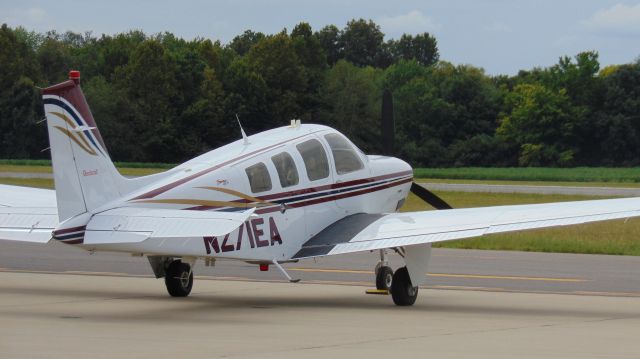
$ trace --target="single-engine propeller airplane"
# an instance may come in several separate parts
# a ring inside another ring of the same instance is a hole
[[[0,239],[42,243],[53,240],[93,251],[124,252],[146,256],[156,277],[164,278],[169,295],[177,297],[189,296],[192,288],[194,264],[198,258],[211,262],[217,258],[236,259],[258,265],[265,271],[271,264],[294,283],[281,264],[301,259],[365,251],[380,251],[381,258],[376,267],[376,288],[389,291],[396,305],[414,305],[420,284],[424,284],[432,243],[496,233],[640,216],[640,198],[634,198],[460,209],[452,209],[433,193],[414,183],[412,168],[405,162],[394,157],[364,154],[339,132],[329,127],[292,121],[291,125],[270,130],[247,137],[242,130],[242,139],[199,156],[163,173],[135,178],[124,178],[115,168],[80,87],[80,72],[71,70],[69,80],[42,90],[51,151],[55,190],[0,185]],[[398,212],[411,191],[441,211]],[[387,264],[387,249],[403,257],[405,265],[394,272]],[[389,126],[390,100],[387,94],[383,100],[383,126]]]

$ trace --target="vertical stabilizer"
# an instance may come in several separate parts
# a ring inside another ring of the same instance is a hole
[[[68,81],[43,89],[43,99],[48,128],[59,217],[60,221],[64,220],[99,207],[122,196],[126,179],[122,177],[113,164],[107,152],[103,141],[80,87],[80,72],[71,70]]]

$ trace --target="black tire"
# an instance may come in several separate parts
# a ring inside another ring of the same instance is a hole
[[[191,291],[193,283],[193,274],[189,264],[183,263],[179,260],[175,260],[166,268],[165,282],[168,293],[174,297],[185,297],[189,295]]]
[[[379,290],[390,290],[393,282],[393,274],[394,276],[393,270],[387,266],[383,266],[378,269],[376,276],[376,288]]]
[[[399,306],[410,306],[414,304],[416,300],[418,293],[418,286],[414,287],[411,282],[410,277],[408,271],[406,267],[402,267],[396,271],[393,277],[391,289],[391,293],[394,303]]]

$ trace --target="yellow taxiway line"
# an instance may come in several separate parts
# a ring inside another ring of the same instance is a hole
[[[462,278],[479,279],[493,279],[508,280],[531,281],[567,282],[585,282],[589,281],[588,279],[576,278],[565,278],[543,277],[513,276],[482,275],[468,274],[456,274],[434,273],[426,273],[427,276],[434,277]],[[331,273],[367,274],[372,275],[374,271],[364,270],[336,269],[307,268],[293,267],[294,268],[286,268],[291,271],[306,272]]]

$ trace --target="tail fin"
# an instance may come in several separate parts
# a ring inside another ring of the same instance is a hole
[[[110,158],[82,91],[80,87],[80,72],[70,71],[68,81],[43,89],[43,99],[48,128],[59,217],[61,222],[76,215],[95,209],[122,196],[126,190],[126,179],[117,171]]]

